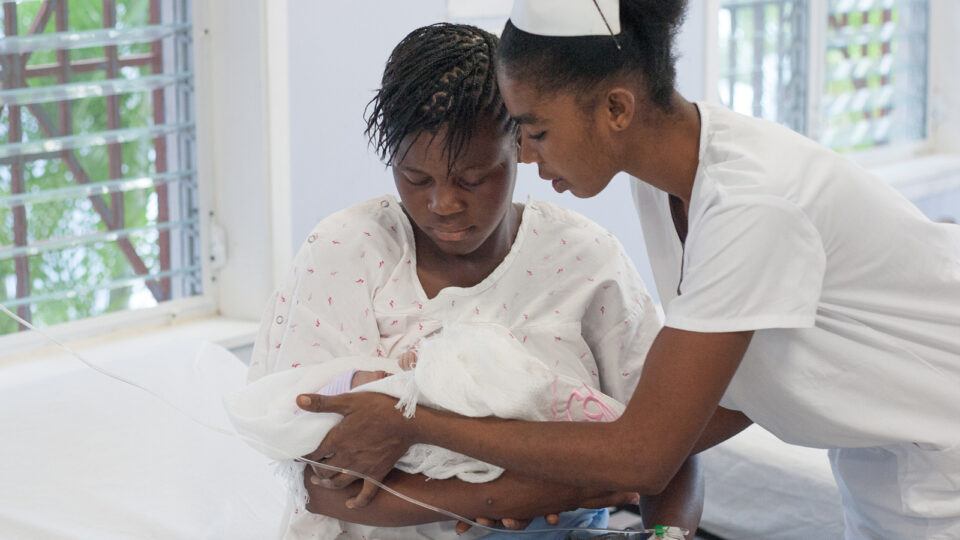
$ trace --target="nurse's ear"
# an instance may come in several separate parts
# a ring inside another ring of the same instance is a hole
[[[608,90],[604,104],[604,109],[602,113],[605,121],[610,128],[615,131],[624,131],[629,127],[633,120],[637,110],[636,95],[629,89],[621,86],[617,86]]]

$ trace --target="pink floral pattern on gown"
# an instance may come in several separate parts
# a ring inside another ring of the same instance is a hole
[[[470,288],[448,287],[432,299],[427,298],[417,276],[413,230],[397,199],[386,195],[348,208],[326,218],[313,229],[300,249],[286,279],[270,301],[261,322],[248,376],[251,382],[267,374],[349,356],[397,357],[449,323],[496,325],[504,328],[532,354],[561,374],[572,376],[626,404],[638,381],[647,352],[662,323],[640,277],[618,241],[607,231],[576,213],[548,203],[526,202],[516,240],[504,261],[482,282]],[[588,392],[577,396],[564,396],[564,406],[581,406],[601,419],[609,413],[598,408]]]

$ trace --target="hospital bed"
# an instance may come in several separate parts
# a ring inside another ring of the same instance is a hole
[[[755,424],[732,439],[704,453],[703,457],[706,494],[701,529],[728,540],[747,539],[767,540],[838,539],[843,537],[843,523],[840,499],[825,450],[788,445]]]
[[[197,425],[145,393],[97,373],[62,353],[23,354],[0,365],[0,539],[241,539],[260,540],[277,537],[286,498],[266,459],[240,442]],[[78,348],[87,358],[147,386],[210,424],[226,426],[218,394],[243,383],[246,367],[233,357],[197,365],[193,359],[202,339],[215,340],[232,330],[220,322],[180,329],[176,327]]]
[[[832,475],[825,450],[798,447],[786,444],[755,424],[735,437],[704,453],[703,460],[706,493],[703,516],[696,540],[778,540],[841,539],[844,533],[839,494]],[[628,509],[620,509],[611,516],[610,525],[618,528],[637,527],[641,524],[640,516]]]
[[[205,429],[143,392],[98,374],[62,352],[50,351],[0,362],[0,539],[128,539],[135,538],[256,540],[276,537],[286,498],[266,459],[235,439]],[[782,540],[842,537],[839,499],[824,451],[787,445],[755,425],[704,455],[707,492],[702,529],[721,538]],[[203,363],[194,361],[201,342],[236,333],[236,328],[224,323],[210,322],[137,334],[107,342],[83,344],[77,349],[92,361],[146,386],[210,425],[227,426],[218,396],[244,383],[245,365],[230,355],[206,355]],[[623,512],[616,515],[616,526],[633,525],[639,518]]]

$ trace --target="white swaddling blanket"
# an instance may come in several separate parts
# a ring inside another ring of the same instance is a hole
[[[612,421],[624,411],[623,404],[573,377],[555,373],[541,360],[528,354],[521,344],[504,328],[494,325],[454,325],[445,328],[442,333],[421,343],[415,369],[400,372],[395,359],[360,357],[337,358],[322,364],[277,372],[259,379],[225,400],[228,415],[238,432],[257,450],[278,461],[292,460],[314,451],[329,431],[343,417],[332,413],[310,413],[297,408],[295,397],[303,393],[315,393],[336,376],[351,369],[388,371],[395,374],[352,390],[379,392],[398,398],[398,404],[408,416],[413,415],[417,404],[472,417],[495,417],[536,421]],[[494,480],[504,471],[500,468],[439,447],[414,444],[395,467],[410,474],[421,473],[436,479],[456,477],[464,481],[478,483]]]

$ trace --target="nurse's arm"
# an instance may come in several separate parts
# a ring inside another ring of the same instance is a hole
[[[491,418],[473,419],[425,408],[419,410],[414,420],[402,423],[406,441],[436,445],[537,478],[576,485],[653,494],[661,493],[692,452],[717,410],[719,402],[742,359],[753,332],[699,333],[665,327],[660,331],[648,354],[638,386],[622,416],[611,423],[529,422]]]
[[[641,497],[640,509],[643,522],[650,525],[665,524],[682,527],[692,531],[698,529],[702,513],[704,492],[702,472],[698,456],[691,456],[684,464],[662,492],[656,495],[649,495]]]
[[[754,422],[741,412],[728,409],[718,406],[713,416],[701,435],[692,452],[694,454],[704,451],[736,435],[748,427]]]
[[[640,507],[644,522],[650,524],[668,524],[682,527],[691,530],[697,530],[702,515],[704,491],[702,469],[698,455],[691,455],[663,491],[657,495],[642,497]],[[753,422],[740,412],[718,407],[694,448],[694,454],[711,447],[737,434]]]
[[[629,493],[616,494],[540,481],[506,472],[498,479],[487,483],[470,483],[455,479],[430,479],[423,475],[407,474],[395,469],[384,480],[385,484],[405,495],[469,518],[480,516],[497,520],[505,518],[527,519],[542,515],[575,509],[585,504],[600,507],[623,505],[631,502]],[[389,494],[378,496],[363,508],[350,508],[345,503],[359,493],[361,484],[357,483],[340,490],[325,489],[311,483],[312,471],[307,467],[304,484],[309,494],[308,511],[353,523],[384,527],[397,527],[452,520],[453,518],[421,507]]]

